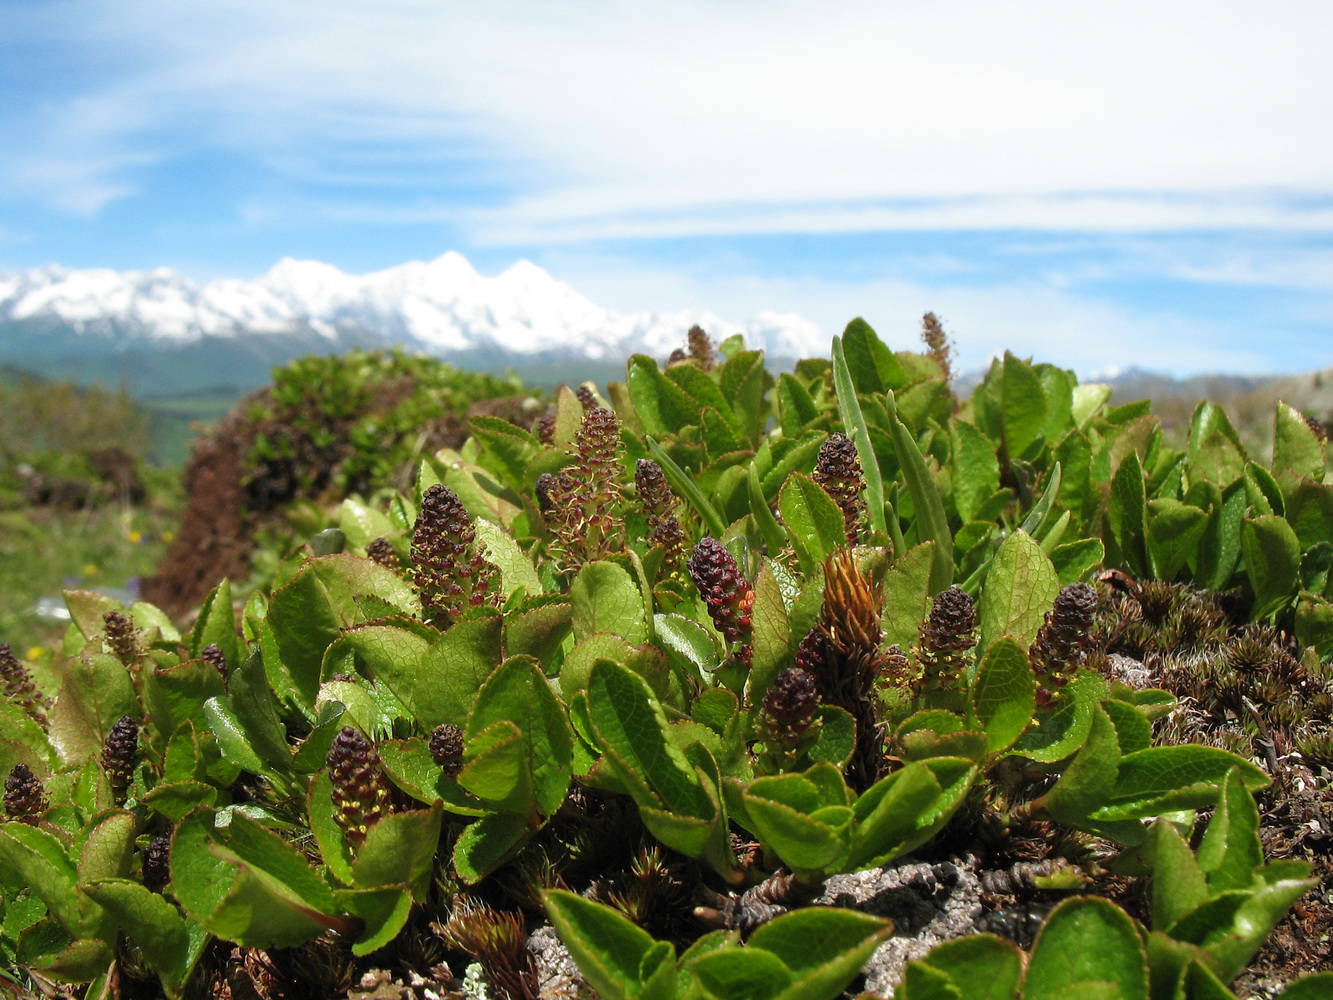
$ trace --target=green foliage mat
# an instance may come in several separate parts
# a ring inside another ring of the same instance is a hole
[[[295,366],[251,419],[292,433],[258,433],[232,455],[278,484],[271,496],[358,491],[271,565],[271,583],[242,600],[224,580],[185,619],[71,588],[69,632],[41,659],[2,653],[6,822],[0,825],[0,949],[17,989],[64,982],[86,995],[386,995],[538,997],[541,973],[528,928],[549,923],[585,982],[603,998],[835,1000],[895,929],[881,916],[814,902],[834,876],[968,851],[984,860],[982,905],[997,916],[1026,905],[1048,914],[1034,940],[965,934],[908,963],[894,994],[912,1000],[1226,1000],[1290,908],[1330,875],[1309,826],[1328,838],[1330,662],[1333,645],[1333,489],[1322,426],[1279,404],[1272,462],[1255,462],[1220,407],[1200,405],[1183,448],[1171,448],[1146,404],[1108,408],[1108,391],[1051,366],[1002,357],[965,405],[950,392],[948,341],[927,316],[927,353],[894,352],[860,319],[819,358],[777,377],[736,337],[716,348],[698,328],[667,365],[636,355],[608,391],[560,388],[550,406],[472,413],[467,440],[424,451],[408,433],[425,410],[367,410],[399,358]],[[1290,1000],[1329,996],[1328,970],[1288,986]],[[1326,966],[1327,954],[1306,948],[1281,977]]]

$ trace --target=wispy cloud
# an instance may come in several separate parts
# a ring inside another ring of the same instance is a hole
[[[1333,8],[1319,0],[1193,4],[1126,3],[1095,7],[1039,0],[1005,4],[958,0],[929,5],[822,2],[475,4],[413,0],[178,3],[152,0],[130,7],[103,0],[28,15],[19,25],[21,53],[56,49],[55,62],[109,50],[127,54],[64,86],[30,82],[30,140],[4,154],[4,174],[54,202],[85,211],[134,188],[133,160],[210,147],[244,151],[301,177],[316,172],[363,193],[415,163],[425,172],[443,156],[482,158],[513,190],[503,207],[471,220],[479,239],[515,241],[772,231],[854,231],[867,228],[1333,228],[1332,209],[1300,210],[1286,195],[1333,192],[1333,130],[1311,126],[1333,120],[1333,75],[1324,45],[1333,32]],[[42,167],[64,161],[66,181],[42,185]]]

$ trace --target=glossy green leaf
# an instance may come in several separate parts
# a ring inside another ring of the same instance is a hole
[[[488,813],[464,828],[454,846],[453,863],[458,874],[467,884],[475,884],[521,851],[535,832],[528,823],[526,817],[512,813]]]
[[[1147,512],[1143,470],[1137,452],[1131,452],[1121,463],[1112,481],[1108,510],[1108,521],[1114,541],[1126,566],[1136,576],[1146,575],[1149,570],[1145,545]]]
[[[910,963],[906,966],[902,1000],[931,1000],[935,998],[956,997],[960,1000],[1014,1000],[1023,972],[1023,956],[1012,943],[989,934],[977,934],[954,939],[935,946],[925,957]],[[929,970],[933,982],[948,985],[944,993],[931,991],[927,985],[914,983],[913,970]]]
[[[1153,847],[1152,890],[1152,925],[1155,929],[1164,930],[1205,902],[1209,896],[1209,887],[1206,879],[1187,843],[1170,823],[1159,819],[1153,826],[1154,834],[1150,841]]]
[[[551,816],[564,800],[571,775],[571,745],[573,737],[565,711],[536,662],[526,657],[512,657],[493,672],[479,692],[467,725],[468,739],[500,721],[516,724],[522,736],[526,760],[524,766],[530,773],[535,805],[543,815]],[[460,774],[460,784],[481,795]]]
[[[612,908],[583,898],[574,893],[561,890],[548,890],[541,894],[547,915],[583,976],[599,995],[607,1000],[639,1000],[644,960],[656,943],[651,936]]]
[[[698,423],[700,406],[689,394],[672,382],[663,374],[656,361],[645,355],[636,354],[630,358],[627,367],[627,382],[634,407],[647,434],[656,437],[675,432],[687,425]]]
[[[1035,688],[1031,664],[1023,647],[1011,637],[1002,637],[988,649],[979,664],[971,695],[972,708],[986,735],[987,750],[993,754],[1008,749],[1030,725],[1035,704]]]
[[[64,665],[60,693],[49,715],[49,735],[51,744],[65,764],[78,764],[89,757],[100,753],[104,739],[116,721],[123,716],[140,717],[138,704],[128,672],[114,656],[86,650],[82,655],[69,659]]]
[[[241,652],[230,584],[225,578],[216,586],[205,600],[191,634],[191,656],[196,658],[207,645],[216,645],[221,650],[229,667],[233,669],[239,664]]]
[[[399,679],[393,689],[405,705],[415,706],[416,715],[424,728],[431,729],[441,724],[464,724],[480,686],[501,661],[502,617],[495,615],[462,620],[451,626],[425,654],[414,672]],[[403,698],[399,685],[413,684],[410,701]]]
[[[1255,765],[1223,750],[1199,745],[1153,747],[1127,755],[1121,759],[1114,789],[1103,805],[1092,814],[1097,818],[1107,820],[1138,819],[1179,809],[1204,807],[1214,802],[1224,781],[1234,768],[1245,787],[1251,791],[1266,787],[1270,781],[1263,771]]]
[[[779,505],[789,538],[800,560],[804,572],[809,575],[834,549],[847,544],[843,514],[829,494],[808,477],[798,472],[793,472],[780,492]]]
[[[530,597],[543,593],[541,581],[531,561],[508,532],[489,521],[479,518],[474,524],[477,538],[481,546],[483,557],[500,571],[502,592],[506,598],[522,588]]]
[[[484,804],[462,788],[454,778],[447,776],[431,755],[427,742],[420,738],[382,742],[378,748],[383,765],[393,782],[414,798],[429,805],[440,800],[449,812],[462,816],[478,817],[489,811]]]
[[[398,936],[410,915],[413,905],[412,894],[402,887],[391,886],[381,888],[350,890],[341,890],[336,894],[340,907],[359,918],[363,925],[352,941],[351,950],[354,955],[363,956],[386,947]]]
[[[1132,922],[1123,911],[1104,899],[1075,897],[1061,903],[1051,914],[1039,934],[1033,950],[1024,986],[1024,1000],[1067,1000],[1071,997],[1097,996],[1112,1000],[1148,1000],[1148,975],[1146,953]],[[1103,992],[1096,991],[1097,984],[1107,984]]]
[[[993,441],[971,424],[961,420],[955,420],[950,425],[952,444],[953,499],[955,508],[964,522],[973,520],[984,502],[1000,488],[999,465]]]
[[[298,690],[307,701],[313,702],[320,679],[320,669],[325,651],[346,629],[365,620],[354,599],[360,594],[374,594],[390,602],[407,614],[420,614],[420,602],[414,590],[397,574],[371,561],[344,554],[311,559],[291,581],[274,591],[268,617],[274,631],[283,662],[289,670]]]
[[[782,669],[788,665],[793,648],[798,639],[791,634],[790,622],[783,600],[780,586],[773,572],[771,562],[765,562],[756,576],[754,584],[754,602],[751,610],[752,632],[752,656],[746,688],[747,697],[750,703],[759,704]]]
[[[439,845],[443,811],[438,803],[430,809],[394,813],[384,816],[370,828],[352,863],[353,880],[357,887],[365,888],[396,885],[407,886],[416,902],[424,902],[429,889],[436,849]]]
[[[582,566],[570,588],[573,613],[572,622],[576,640],[598,633],[607,633],[621,637],[630,645],[636,646],[648,641],[649,625],[641,591],[629,573],[619,564],[607,561],[595,561]]]
[[[1091,726],[1087,740],[1057,782],[1044,797],[1046,810],[1056,821],[1077,827],[1086,827],[1089,816],[1109,799],[1116,785],[1121,757],[1114,724],[1103,708],[1099,705],[1094,708]]]
[[[1300,559],[1300,547],[1296,534],[1286,520],[1276,515],[1265,515],[1245,521],[1241,532],[1242,548],[1249,577],[1255,596],[1252,618],[1261,619],[1277,612],[1293,595],[1299,579]]]

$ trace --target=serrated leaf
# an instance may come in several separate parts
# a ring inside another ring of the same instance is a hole
[[[1191,470],[1197,475],[1201,475],[1220,485],[1231,482],[1240,477],[1244,470],[1245,455],[1238,436],[1222,408],[1208,402],[1201,402],[1193,413],[1188,441],[1188,457]]]
[[[208,935],[201,926],[184,919],[176,908],[159,895],[133,881],[117,878],[102,880],[83,886],[83,890],[110,914],[122,931],[137,945],[146,961],[158,975],[168,996],[178,997],[202,953]]]
[[[596,633],[607,633],[619,636],[634,647],[649,641],[649,624],[641,590],[627,570],[616,563],[599,559],[582,567],[570,587],[573,615],[572,619],[575,638],[579,640]]]
[[[1207,878],[1209,887],[1215,892],[1248,887],[1253,882],[1255,873],[1263,864],[1263,851],[1259,836],[1260,817],[1251,792],[1245,785],[1239,772],[1234,770],[1226,776],[1215,809],[1198,849],[1197,864]]]
[[[464,828],[455,844],[453,858],[455,870],[466,883],[475,884],[519,852],[535,832],[524,817],[513,813],[488,813]]]
[[[74,765],[101,752],[103,741],[116,721],[123,716],[139,717],[140,712],[129,674],[119,660],[107,654],[86,651],[65,662],[60,693],[49,715],[49,741],[65,764]]]
[[[390,602],[407,614],[420,614],[420,602],[414,590],[396,573],[369,560],[345,554],[337,554],[313,559],[306,563],[290,581],[274,591],[268,617],[282,658],[300,695],[309,703],[313,703],[320,679],[320,671],[325,651],[345,630],[365,619],[356,602],[357,594],[374,594]]]
[[[1270,781],[1261,769],[1247,761],[1220,749],[1196,745],[1154,747],[1127,755],[1121,759],[1114,789],[1104,805],[1095,811],[1094,817],[1107,820],[1136,819],[1179,809],[1204,807],[1213,803],[1223,782],[1234,768],[1244,786],[1251,791],[1266,787]]]
[[[501,642],[503,619],[498,615],[463,619],[451,626],[422,658],[415,672],[415,687],[410,705],[414,704],[417,717],[425,729],[432,729],[441,724],[464,724],[480,686],[501,661]],[[395,693],[404,699],[396,686]]]
[[[1276,515],[1265,515],[1244,521],[1241,532],[1242,548],[1249,577],[1255,596],[1252,619],[1261,619],[1276,612],[1292,597],[1299,578],[1300,560],[1300,546],[1295,532],[1284,518]]]
[[[978,604],[981,648],[987,649],[1003,635],[1011,636],[1024,648],[1033,642],[1059,591],[1059,580],[1054,567],[1037,542],[1024,532],[1015,531],[1003,542],[993,558]]]
[[[1149,518],[1147,533],[1147,545],[1150,567],[1154,578],[1169,581],[1174,579],[1180,570],[1193,555],[1195,549],[1207,526],[1208,514],[1196,507],[1168,498],[1151,500],[1148,504]]]
[[[1000,752],[1011,746],[1030,725],[1035,704],[1035,687],[1031,664],[1025,650],[1013,638],[1003,637],[989,648],[979,664],[971,695],[972,708],[986,735],[987,750],[992,753]]]
[[[353,880],[358,889],[396,885],[407,886],[416,902],[424,902],[429,886],[436,849],[439,845],[443,811],[438,803],[430,809],[394,813],[384,816],[370,828],[352,863]]]
[[[571,775],[571,746],[573,735],[564,708],[534,660],[526,657],[512,657],[493,672],[479,692],[467,725],[469,739],[489,726],[504,721],[517,725],[521,734],[536,807],[543,816],[552,815],[564,800]]]
[[[474,523],[477,538],[483,550],[483,557],[501,572],[501,591],[507,599],[521,588],[531,597],[543,593],[541,581],[531,561],[508,532],[490,521],[479,519]]]
[[[835,549],[846,544],[846,532],[843,514],[830,495],[810,478],[799,472],[792,472],[780,492],[779,505],[789,538],[798,555],[804,572],[808,575]]]
[[[894,559],[885,576],[883,587],[884,602],[882,622],[886,643],[897,645],[904,651],[908,650],[917,639],[920,628],[931,608],[930,575],[934,560],[935,542],[923,542]]]
[[[1116,785],[1121,757],[1114,724],[1101,705],[1096,705],[1087,740],[1057,782],[1044,797],[1046,810],[1056,821],[1077,827],[1086,827],[1089,816],[1109,799]]]

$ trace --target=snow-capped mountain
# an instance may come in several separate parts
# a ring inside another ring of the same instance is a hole
[[[717,340],[741,332],[749,347],[762,348],[772,356],[795,358],[822,351],[826,346],[817,326],[794,314],[761,313],[745,323],[727,321],[705,312],[619,314],[600,307],[528,261],[520,261],[493,278],[479,274],[462,255],[450,252],[431,262],[414,262],[364,275],[349,275],[326,263],[285,259],[255,280],[218,279],[201,287],[169,268],[150,271],[72,270],[51,266],[0,277],[0,356],[146,350],[282,336],[301,342],[396,344],[444,357],[466,353],[497,358],[619,360],[639,351],[663,358],[682,343],[688,327],[698,322]]]

